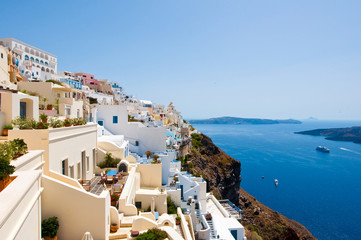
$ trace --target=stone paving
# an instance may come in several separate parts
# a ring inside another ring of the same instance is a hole
[[[94,193],[92,194],[100,195],[103,191],[105,188],[104,184],[101,183],[101,178],[100,176],[96,176],[91,180],[91,184],[89,192]]]

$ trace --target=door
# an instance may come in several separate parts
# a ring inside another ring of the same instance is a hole
[[[82,180],[86,180],[86,160],[85,151],[83,151],[81,155],[82,171]]]
[[[231,233],[235,240],[238,240],[237,236],[238,234],[237,235],[237,230],[230,230]]]
[[[20,117],[23,119],[27,118],[26,117],[26,102],[20,102]]]

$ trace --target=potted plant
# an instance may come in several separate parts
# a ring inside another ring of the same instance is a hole
[[[157,161],[159,157],[159,155],[154,154],[153,157],[154,161],[159,162]]]
[[[147,157],[148,160],[152,154],[152,152],[150,151],[146,151],[145,153]]]
[[[119,195],[117,194],[111,194],[111,206],[116,206],[116,204],[119,199]]]
[[[55,217],[51,217],[42,221],[42,238],[43,236],[45,240],[57,240],[57,232],[59,228],[59,223],[57,217],[53,216]]]
[[[4,157],[1,156],[0,159],[0,192],[11,182],[10,175],[15,171],[15,167],[11,165],[10,164],[9,160]]]
[[[175,219],[176,221],[176,225],[180,225],[181,223],[181,219],[178,215]]]
[[[48,104],[47,106],[47,110],[52,110],[53,109],[53,105],[52,104]]]
[[[199,202],[195,203],[195,209],[199,209],[199,203],[197,203]]]
[[[58,128],[63,127],[63,122],[60,120],[51,119],[50,122],[50,127],[54,128]]]
[[[3,128],[3,136],[8,136],[8,130],[12,130],[13,128],[13,126],[11,125],[5,125]]]
[[[207,213],[205,217],[207,221],[208,220],[212,220],[212,215],[209,213]]]
[[[47,123],[48,117],[46,114],[42,113],[39,117],[43,123]]]
[[[70,127],[72,124],[72,120],[70,118],[66,118],[63,122],[64,126],[66,127]]]
[[[36,129],[48,129],[48,125],[49,127],[48,123],[40,122],[38,122],[34,124],[33,128]]]

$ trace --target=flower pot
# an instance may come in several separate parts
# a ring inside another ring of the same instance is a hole
[[[112,224],[110,227],[110,231],[112,232],[116,232],[119,228],[117,224]]]
[[[118,202],[115,201],[111,201],[111,206],[112,206],[116,207],[116,203]]]
[[[0,192],[8,186],[6,185],[9,185],[11,181],[10,177],[8,175],[8,177],[2,180],[0,180]]]
[[[3,129],[3,136],[8,136],[8,129]]]
[[[52,107],[47,106],[47,110],[52,110],[54,108]]]
[[[180,225],[181,224],[181,220],[176,220],[176,225]]]
[[[46,117],[45,119],[41,119],[41,120],[43,123],[47,123],[47,119],[48,120]]]
[[[45,239],[43,240],[57,240],[57,236],[56,236],[53,238],[52,238],[48,236],[47,236],[43,238]]]

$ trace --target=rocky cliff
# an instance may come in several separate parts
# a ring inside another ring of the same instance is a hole
[[[303,239],[301,240],[316,239],[312,235],[303,225],[280,214],[272,210],[256,200],[255,198],[240,188],[241,176],[241,163],[228,155],[215,145],[208,136],[201,134],[193,134],[190,140],[183,142],[180,148],[182,167],[186,170],[194,175],[203,177],[207,182],[207,191],[213,192],[216,197],[220,199],[228,199],[239,206],[242,211],[242,218],[241,223],[245,226],[248,239],[257,239],[274,240],[278,239],[291,240]]]

